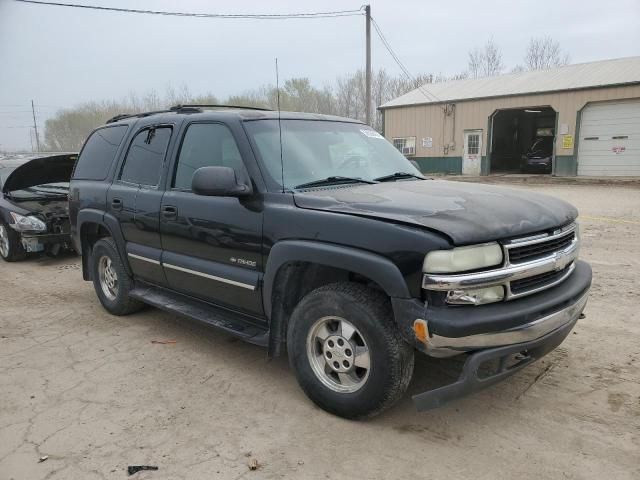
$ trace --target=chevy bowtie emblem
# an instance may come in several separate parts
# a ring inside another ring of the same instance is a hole
[[[559,271],[563,269],[564,267],[564,261],[562,256],[559,252],[555,254],[554,263],[554,267],[555,271]]]

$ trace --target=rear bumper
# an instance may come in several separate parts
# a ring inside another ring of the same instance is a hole
[[[539,338],[532,341],[478,351],[468,357],[463,367],[462,372],[457,381],[449,385],[432,390],[413,396],[414,403],[419,411],[436,408],[450,401],[470,394],[499,382],[542,357],[560,345],[573,328],[580,314],[579,312],[574,319]]]

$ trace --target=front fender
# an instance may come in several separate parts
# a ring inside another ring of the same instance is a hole
[[[290,262],[308,262],[350,271],[364,276],[377,283],[392,298],[411,298],[408,287],[402,274],[396,265],[388,259],[379,255],[354,248],[320,242],[297,240],[285,240],[277,243],[273,246],[269,254],[265,270],[263,293],[263,301],[266,315],[271,318],[273,306],[272,301],[274,284],[279,270],[284,265]]]

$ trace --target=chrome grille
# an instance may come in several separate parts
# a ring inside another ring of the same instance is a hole
[[[524,293],[530,293],[535,290],[536,291],[547,288],[563,280],[573,269],[573,263],[561,270],[548,272],[517,280],[510,282],[510,290],[512,294],[517,295]]]
[[[551,253],[563,250],[571,244],[575,238],[575,231],[571,230],[549,240],[541,240],[540,242],[532,243],[522,246],[518,246],[508,247],[509,261],[513,264],[525,262],[541,258]]]

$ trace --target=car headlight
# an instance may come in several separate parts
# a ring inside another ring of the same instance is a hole
[[[31,216],[25,216],[12,212],[9,213],[13,219],[13,224],[11,224],[11,227],[20,232],[25,231],[46,231],[47,227],[45,223],[39,219],[35,217]]]
[[[449,250],[439,250],[433,251],[427,254],[424,260],[423,269],[424,273],[451,273],[468,271],[500,265],[503,261],[503,254],[501,246],[494,242],[484,244],[471,246],[454,248]]]

